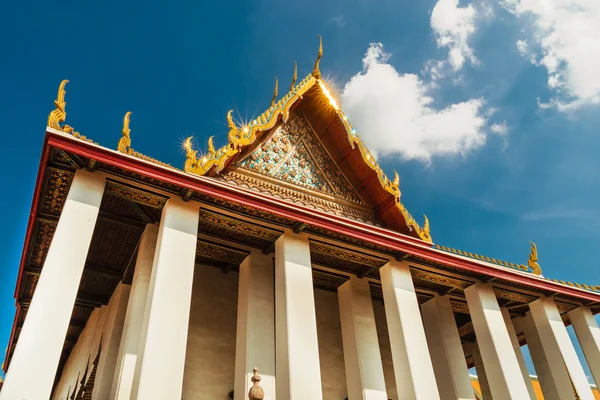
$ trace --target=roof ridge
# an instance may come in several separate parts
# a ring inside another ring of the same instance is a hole
[[[436,244],[435,243],[434,248],[440,250],[483,261],[492,263],[504,267],[508,267],[514,269],[519,270],[533,274],[529,266],[522,264],[516,264],[477,254],[470,252],[464,251],[449,247]],[[553,279],[554,278],[542,277],[546,280],[581,289],[593,292],[600,292],[600,285],[591,285],[575,283],[568,281]]]

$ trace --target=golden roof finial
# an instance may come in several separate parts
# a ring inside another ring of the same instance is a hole
[[[231,110],[227,113],[227,117],[228,127],[230,130],[233,129],[237,129],[237,128],[233,120],[232,114],[233,112],[233,110]]]
[[[186,153],[186,160],[184,166],[184,172],[188,172],[193,169],[197,162],[197,156],[196,158],[197,151],[192,149],[192,141],[193,137],[191,136],[184,141],[183,146]]]
[[[318,54],[312,73],[312,77],[313,76],[317,79],[321,79],[322,77],[319,68],[320,59],[321,59],[323,54],[322,37],[318,35],[320,43]]]
[[[127,154],[130,152],[131,141],[129,123],[130,125],[130,115],[133,113],[129,111],[124,115],[123,123],[122,136],[118,143],[118,151]]]
[[[393,185],[397,188],[399,187],[400,181],[399,174],[394,169],[394,178]]]
[[[48,119],[48,126],[55,129],[62,130],[60,123],[64,123],[66,119],[66,113],[65,109],[66,105],[65,98],[66,91],[64,90],[65,86],[69,81],[64,79],[60,84],[58,90],[57,98],[54,102],[55,106],[54,110],[50,112]]]
[[[214,145],[213,142],[214,136],[210,136],[208,140],[208,150],[207,148],[208,153],[214,153],[215,151]]]
[[[528,265],[532,270],[531,272],[536,275],[541,275],[542,273],[541,268],[538,263],[538,259],[537,248],[535,244],[535,243],[530,241],[531,246],[531,252],[528,259]]]
[[[297,65],[296,61],[293,61],[294,65],[294,71],[292,80],[290,88],[290,92],[294,90],[294,86],[297,79]]]
[[[425,235],[425,236],[430,237],[430,224],[428,219],[426,215],[424,213],[424,222],[423,231]]]
[[[264,394],[264,390],[260,385],[261,378],[258,374],[258,368],[255,367],[253,370],[254,374],[251,379],[252,383],[253,381],[253,386],[249,389],[248,396],[249,400],[263,400],[265,395]]]
[[[272,99],[270,106],[271,107],[273,107],[278,94],[278,80],[276,76],[275,78],[275,84],[274,91]]]

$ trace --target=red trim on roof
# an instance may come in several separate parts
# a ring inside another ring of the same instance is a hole
[[[48,145],[74,152],[82,156],[92,158],[100,162],[123,168],[206,194],[212,195],[316,226],[325,229],[371,243],[387,247],[472,272],[502,279],[506,279],[536,288],[591,301],[600,301],[600,294],[564,286],[532,275],[488,265],[435,250],[426,242],[402,234],[305,207],[279,200],[263,194],[234,187],[209,179],[179,172],[79,140],[50,132]]]
[[[40,195],[42,189],[45,173],[47,161],[49,154],[50,148],[48,145],[50,134],[51,133],[47,132],[44,140],[44,144],[42,148],[42,157],[39,164],[32,202],[23,249],[21,261],[14,294],[15,299],[17,298],[20,288],[28,250],[31,236],[35,222]]]

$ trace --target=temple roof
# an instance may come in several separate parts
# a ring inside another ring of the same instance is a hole
[[[277,101],[278,82],[269,108],[248,124],[238,125],[233,120],[231,110],[227,115],[229,131],[227,144],[215,150],[212,136],[208,142],[208,153],[199,156],[198,151],[193,149],[192,137],[185,140],[186,160],[183,168],[186,173],[210,179],[222,178],[231,183],[229,174],[244,166],[248,157],[259,152],[260,147],[276,136],[278,129],[286,126],[295,115],[306,120],[311,129],[339,169],[352,185],[361,199],[375,206],[378,221],[372,221],[374,225],[419,239],[423,244],[431,246],[432,240],[429,227],[429,222],[425,216],[423,228],[418,224],[400,200],[401,196],[398,174],[390,181],[362,141],[322,78],[319,68],[319,63],[322,53],[322,44],[312,73],[296,85],[296,71],[289,91]],[[532,250],[527,265],[507,262],[435,244],[432,250],[457,258],[464,258],[491,269],[501,268],[529,275],[535,275],[539,278],[556,284],[589,292],[600,293],[600,286],[561,281],[544,277],[537,262],[537,250],[532,242]],[[48,127],[70,134],[80,140],[92,142],[65,123],[65,84],[69,81],[63,81],[60,86],[54,110],[49,114]],[[179,169],[135,151],[131,147],[129,112],[125,115],[121,139],[118,144],[119,152],[171,170],[180,171]],[[359,218],[355,218],[360,222],[372,222]],[[342,213],[342,217],[353,217]]]
[[[192,147],[191,138],[186,139],[185,145],[187,158],[184,171],[202,176],[216,176],[227,172],[236,161],[243,158],[253,151],[262,143],[270,138],[273,130],[288,122],[294,110],[301,113],[310,123],[314,131],[344,175],[350,180],[361,197],[375,206],[377,215],[385,227],[432,243],[427,217],[422,228],[401,202],[400,181],[398,174],[391,181],[386,175],[353,127],[322,79],[315,77],[313,72],[295,86],[278,101],[273,103],[266,111],[246,125],[239,126],[234,122],[230,111],[227,116],[229,131],[227,145],[215,150],[212,145],[212,137],[209,141],[208,153],[199,157]]]

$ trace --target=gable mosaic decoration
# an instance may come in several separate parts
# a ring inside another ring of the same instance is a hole
[[[328,155],[303,116],[294,115],[287,124],[277,131],[272,137],[238,165],[242,168],[265,175],[305,188],[320,192],[324,194],[362,205],[366,205],[358,195]]]

